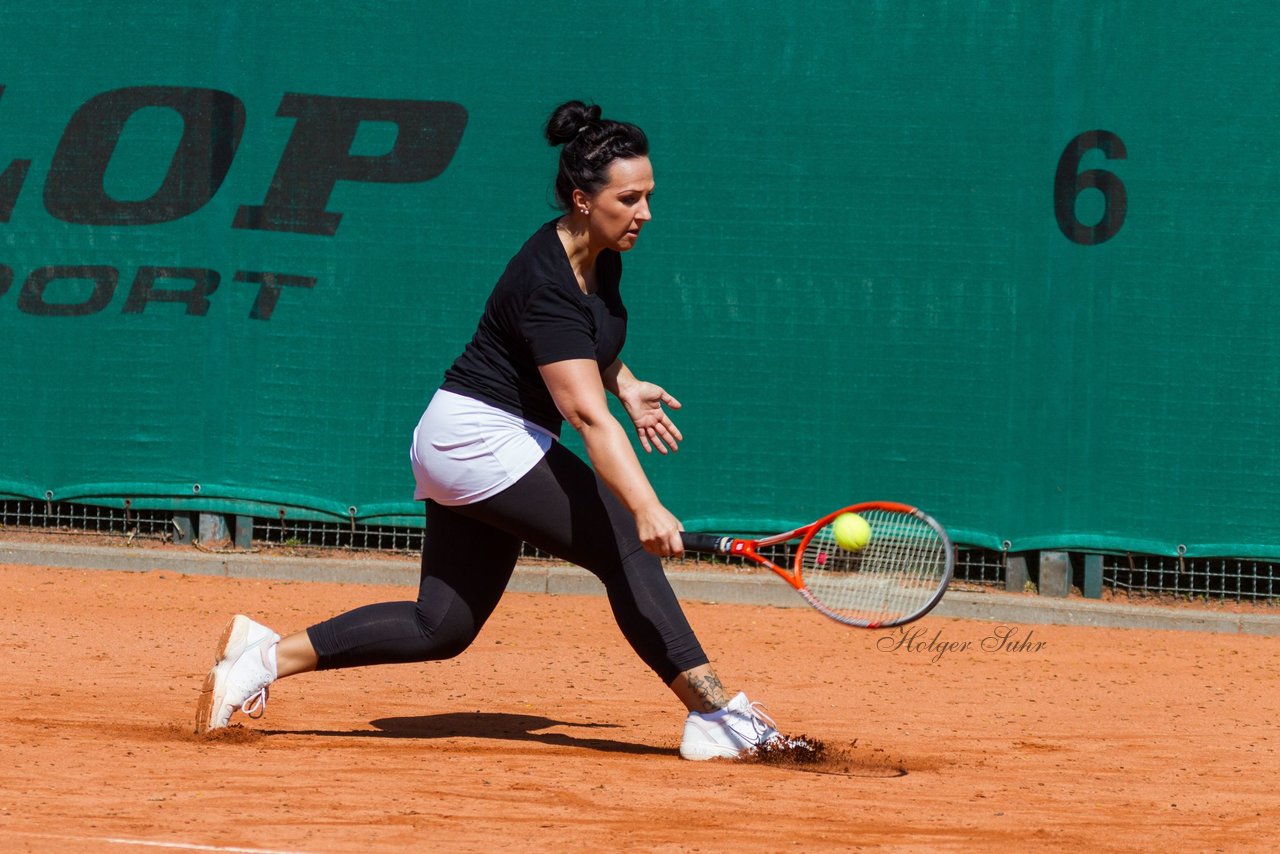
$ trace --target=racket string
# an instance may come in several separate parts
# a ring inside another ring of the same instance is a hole
[[[841,620],[872,624],[892,622],[925,609],[937,596],[948,574],[948,548],[943,538],[927,522],[912,515],[895,511],[872,509],[861,513],[871,530],[871,538],[863,548],[853,551],[840,548],[830,524],[816,532],[796,562],[811,602],[820,609]]]

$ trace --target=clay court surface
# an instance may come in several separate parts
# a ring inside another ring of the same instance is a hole
[[[687,611],[728,685],[748,688],[789,732],[822,740],[831,752],[827,763],[805,768],[738,762],[684,763],[676,754],[683,712],[622,642],[601,597],[509,594],[473,648],[455,661],[304,675],[275,685],[267,715],[208,739],[191,734],[194,702],[219,632],[230,614],[242,610],[285,632],[359,604],[410,595],[402,588],[0,566],[0,727],[4,746],[0,780],[0,851],[99,851],[160,850],[345,852],[542,850],[763,851],[859,849],[902,851],[1274,851],[1280,843],[1280,673],[1280,639],[1184,632],[1012,625],[1001,644],[998,624],[927,617],[914,637],[845,629],[805,610],[687,603]]]

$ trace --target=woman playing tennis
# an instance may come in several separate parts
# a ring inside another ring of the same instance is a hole
[[[688,709],[679,755],[691,760],[734,757],[781,738],[768,718],[742,693],[729,697],[693,632],[665,576],[660,558],[681,554],[680,523],[655,495],[624,428],[608,409],[606,391],[619,399],[646,452],[675,450],[683,438],[665,410],[681,406],[663,387],[637,379],[620,359],[628,318],[620,294],[621,254],[633,248],[649,219],[654,180],[645,134],[635,125],[600,118],[600,108],[572,100],[555,109],[544,129],[548,143],[561,148],[554,195],[563,215],[539,228],[509,262],[489,298],[473,338],[447,372],[416,427],[410,452],[418,499],[425,501],[425,532],[418,599],[363,606],[284,638],[241,614],[234,617],[219,642],[215,665],[206,678],[197,709],[198,732],[225,727],[234,711],[260,716],[274,680],[315,670],[447,659],[468,648],[498,603],[514,570],[522,541],[593,572],[604,584],[615,619],[632,648]],[[590,465],[563,447],[556,438],[565,420],[581,435]]]

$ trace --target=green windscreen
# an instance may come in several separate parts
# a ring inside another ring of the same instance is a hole
[[[653,221],[625,260],[623,291],[632,319],[624,360],[685,404],[675,417],[687,440],[676,456],[643,460],[664,502],[693,530],[755,531],[808,521],[849,502],[880,499],[914,503],[938,518],[960,542],[993,549],[1065,548],[1280,558],[1280,373],[1279,78],[1271,64],[1280,25],[1275,3],[1010,2],[541,4],[305,3],[56,3],[6,3],[0,81],[0,496],[389,523],[417,522],[407,452],[412,429],[443,372],[470,337],[486,296],[513,251],[548,218],[556,155],[540,134],[555,104],[580,97],[648,131],[657,183]]]

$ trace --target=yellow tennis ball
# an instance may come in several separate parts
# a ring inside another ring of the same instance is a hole
[[[859,514],[849,512],[839,515],[832,524],[834,536],[837,544],[843,549],[851,551],[858,551],[867,545],[871,537],[871,529],[866,520]]]

